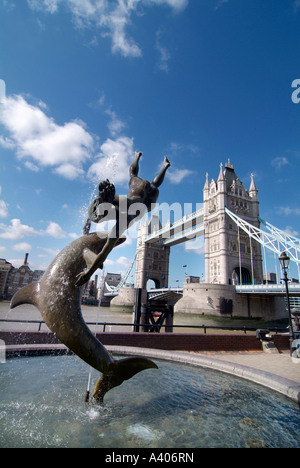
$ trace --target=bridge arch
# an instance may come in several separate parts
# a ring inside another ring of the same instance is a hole
[[[157,278],[153,278],[149,277],[148,276],[146,284],[146,288],[147,290],[154,289],[160,289],[162,287],[160,282]]]
[[[237,267],[233,270],[232,275],[232,280],[233,284],[243,285],[252,284],[252,277],[251,273],[247,268],[243,267]]]

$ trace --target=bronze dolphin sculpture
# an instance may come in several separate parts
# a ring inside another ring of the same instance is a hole
[[[82,288],[75,287],[76,277],[85,268],[102,249],[107,237],[107,233],[90,233],[77,239],[62,250],[49,266],[39,282],[31,283],[17,292],[11,300],[11,309],[23,304],[31,304],[37,307],[49,329],[55,334],[57,338],[85,362],[103,374],[102,378],[99,379],[94,389],[93,396],[97,401],[101,402],[106,392],[119,385],[125,380],[129,379],[142,370],[150,368],[157,368],[156,364],[148,359],[136,357],[115,360],[112,356],[90,330],[84,321],[81,311],[81,294]],[[127,239],[123,236],[118,243],[122,243]]]

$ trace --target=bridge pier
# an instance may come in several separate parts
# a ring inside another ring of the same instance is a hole
[[[118,296],[114,297],[111,301],[109,306],[119,308],[125,309],[124,308],[129,310],[127,311],[131,311],[134,306],[136,298],[136,288],[121,288],[118,292]]]
[[[172,333],[173,329],[174,307],[166,303],[157,303],[143,300],[145,291],[141,288],[136,288],[135,303],[133,309],[133,332],[155,332],[159,333],[165,321],[165,332]]]
[[[284,297],[282,297],[266,293],[256,294],[258,293],[249,293],[245,294],[237,293],[235,287],[231,285],[214,284],[206,283],[191,283],[184,285],[183,292],[183,296],[175,305],[175,313],[185,313],[203,315],[209,315],[229,317],[261,318],[265,320],[277,320],[287,318],[287,313],[285,308]]]
[[[165,333],[173,333],[174,308],[172,305],[163,304],[159,305],[149,304],[146,305],[144,304],[141,309],[141,318],[142,332],[150,332],[159,333],[165,321]]]

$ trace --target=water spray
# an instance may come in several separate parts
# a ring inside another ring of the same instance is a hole
[[[104,290],[105,281],[104,280],[105,271],[103,268],[102,279],[100,279],[100,289],[98,305],[97,310],[96,324],[94,334],[96,338],[96,336],[100,317],[100,309],[102,297]],[[90,367],[88,379],[87,388],[85,395],[85,403],[89,403],[90,393],[90,387],[91,381],[92,367]]]

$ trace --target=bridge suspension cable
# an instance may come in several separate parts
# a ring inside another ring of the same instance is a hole
[[[110,292],[112,293],[116,293],[123,287],[127,280],[131,272],[136,260],[137,256],[137,254],[135,254],[135,256],[128,269],[126,273],[119,284],[116,286],[110,286],[105,282],[106,289]]]
[[[264,247],[274,252],[279,255],[284,250],[297,265],[299,271],[300,257],[300,240],[273,226],[260,218],[259,219],[260,222],[265,225],[269,232],[264,231],[250,224],[226,208],[225,211],[230,218],[235,222],[237,226],[244,230],[250,237],[260,243]]]
[[[299,249],[300,249],[300,240],[294,236],[286,232],[279,229],[272,225],[271,224],[260,217],[258,217],[259,221],[274,235],[279,237],[284,242],[287,244],[291,245],[292,247],[295,246]]]

